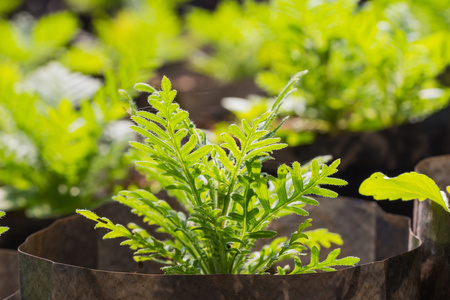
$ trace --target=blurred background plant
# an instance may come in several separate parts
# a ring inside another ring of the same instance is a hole
[[[242,5],[237,1],[222,1],[214,11],[199,8],[191,10],[186,19],[186,27],[190,35],[191,40],[196,44],[196,53],[190,57],[191,66],[196,70],[214,77],[224,82],[235,81],[247,78],[253,78],[264,66],[258,56],[263,50],[268,39],[269,28],[265,29],[266,17],[270,15],[270,7],[265,3],[260,3],[253,1],[245,1]]]
[[[198,53],[191,61],[198,68],[222,80],[238,80],[243,76],[256,76],[256,83],[270,95],[276,93],[295,72],[307,69],[311,72],[303,78],[300,89],[291,99],[290,114],[296,116],[291,132],[300,132],[304,135],[287,139],[290,145],[311,142],[314,132],[334,133],[344,131],[357,131],[376,130],[407,122],[415,122],[447,105],[450,93],[436,78],[450,62],[450,45],[449,8],[437,1],[406,0],[402,1],[385,1],[325,0],[296,1],[292,0],[273,0],[265,2],[245,1],[241,6],[232,0],[222,2],[216,11],[194,10],[187,20],[188,27],[193,37],[201,40],[205,50]],[[268,99],[261,98],[250,105],[240,101],[225,101],[225,106],[236,113],[253,112]],[[244,68],[248,73],[241,72]]]
[[[40,2],[18,1],[1,1],[0,10],[0,208],[6,210],[24,209],[28,216],[41,218],[52,217],[73,213],[76,207],[93,207],[108,200],[118,185],[127,184],[131,162],[131,155],[124,156],[130,138],[129,121],[125,121],[127,104],[120,101],[119,88],[130,90],[135,82],[148,80],[159,65],[181,59],[189,52],[181,35],[181,22],[176,12],[177,6],[181,1],[146,0],[126,1],[104,1],[64,0],[55,10],[41,11],[31,5],[39,6]],[[62,7],[72,11],[58,9]]]
[[[91,74],[98,74],[111,67],[117,75],[121,87],[130,90],[135,82],[146,81],[152,76],[152,72],[159,66],[184,59],[189,55],[190,47],[182,37],[181,21],[178,17],[176,9],[181,0],[168,1],[160,0],[143,0],[139,1],[127,1],[128,5],[120,10],[112,17],[104,12],[95,14],[92,20],[93,31],[91,35],[81,36],[73,45],[66,55],[60,59],[71,69]]]
[[[65,51],[68,44],[80,30],[77,18],[72,14],[68,12],[56,12],[45,16],[37,20],[30,15],[25,13],[20,13],[16,15],[10,20],[0,19],[0,61],[8,60],[17,62],[23,70],[29,71],[54,58],[61,52]]]
[[[113,71],[121,87],[130,90],[135,82],[148,80],[158,66],[184,59],[189,55],[191,48],[182,36],[182,24],[177,10],[184,0],[123,0],[119,1],[89,0],[65,0],[56,5],[57,10],[46,12],[37,17],[26,11],[20,10],[21,1],[12,1],[10,5],[0,6],[0,61],[7,59],[19,63],[22,70],[29,71],[51,60],[58,60],[70,70],[103,77],[106,72]],[[21,4],[27,7],[28,0]]]
[[[115,185],[122,182],[131,164],[123,154],[128,145],[127,141],[130,137],[129,122],[121,120],[125,114],[113,76],[107,76],[104,86],[99,80],[79,74],[71,73],[57,62],[41,67],[32,74],[24,78],[16,64],[3,62],[0,66],[0,145],[0,207],[4,210],[25,210],[28,216],[41,218],[58,216],[73,213],[76,207],[93,207],[109,199]]]

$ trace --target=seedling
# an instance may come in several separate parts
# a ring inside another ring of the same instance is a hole
[[[144,190],[126,191],[120,193],[113,199],[125,205],[151,225],[157,225],[159,231],[170,235],[172,239],[160,240],[135,224],[129,224],[127,228],[87,210],[79,209],[78,213],[96,222],[96,228],[105,228],[109,231],[103,238],[126,238],[120,245],[127,245],[134,250],[134,259],[139,262],[154,261],[165,265],[162,269],[165,274],[264,274],[276,263],[286,260],[294,260],[294,268],[277,266],[276,274],[292,274],[313,273],[317,271],[334,271],[336,266],[353,266],[360,260],[355,257],[338,258],[341,249],[334,249],[324,261],[319,261],[319,250],[316,243],[324,245],[337,236],[322,230],[304,231],[311,225],[312,219],[306,219],[290,237],[278,237],[277,232],[266,229],[272,220],[291,214],[307,216],[306,205],[319,205],[311,196],[337,197],[337,193],[321,186],[324,185],[344,186],[346,181],[332,177],[341,161],[336,160],[329,165],[322,164],[315,160],[303,167],[296,161],[290,166],[283,164],[278,168],[277,177],[261,172],[262,163],[270,158],[272,151],[286,147],[274,134],[281,124],[272,129],[272,124],[283,101],[292,91],[292,86],[304,73],[299,73],[291,80],[278,97],[271,109],[251,122],[243,120],[240,125],[230,125],[227,132],[221,135],[223,142],[219,145],[208,144],[204,131],[198,130],[189,118],[189,114],[173,102],[176,94],[166,76],[162,81],[162,92],[142,83],[137,86],[141,91],[151,92],[147,102],[158,112],[154,114],[144,111],[137,111],[132,118],[140,126],[133,126],[134,130],[146,138],[143,143],[131,142],[132,146],[142,152],[144,159],[136,164],[148,170],[148,174],[159,174],[156,178],[184,207],[186,212],[174,210],[169,203]],[[310,262],[304,263],[300,258],[308,249],[308,238],[313,236],[316,245],[310,245]],[[275,238],[259,250],[255,251],[256,240]]]

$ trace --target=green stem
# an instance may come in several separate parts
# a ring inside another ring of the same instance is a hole
[[[202,202],[200,198],[199,193],[195,186],[195,182],[193,180],[190,175],[190,173],[182,156],[181,153],[180,145],[178,145],[175,141],[174,134],[175,136],[175,130],[172,126],[170,121],[171,121],[170,117],[169,116],[169,107],[166,107],[167,123],[167,127],[170,138],[170,141],[172,145],[175,150],[177,158],[183,170],[184,175],[189,186],[191,188],[194,199],[195,204],[196,206],[200,206]]]
[[[243,162],[243,160],[247,151],[248,143],[248,142],[252,140],[252,137],[255,132],[257,128],[257,126],[253,126],[250,133],[248,135],[246,141],[244,145],[241,145],[241,154],[239,158],[236,158],[236,161],[235,168],[232,175],[226,196],[224,200],[224,205],[222,211],[222,215],[225,215],[224,216],[228,214],[229,205],[231,201],[231,194],[234,189],[235,183],[237,179],[237,176],[240,170],[240,167]]]

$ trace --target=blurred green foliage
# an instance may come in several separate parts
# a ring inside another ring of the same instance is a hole
[[[92,207],[110,198],[114,185],[119,183],[119,179],[125,178],[130,163],[124,155],[130,136],[128,121],[120,121],[124,116],[123,104],[119,98],[113,76],[107,76],[105,85],[99,89],[91,91],[91,99],[82,99],[73,102],[68,98],[62,98],[52,103],[41,97],[43,91],[36,91],[32,85],[26,84],[19,67],[13,63],[1,63],[0,69],[0,207],[5,210],[16,209],[25,209],[28,215],[35,217],[45,217],[73,213],[76,207]],[[91,78],[85,77],[77,83],[84,87]],[[64,87],[70,87],[72,77],[67,77]],[[73,90],[72,99],[77,99],[77,91]],[[51,90],[55,86],[43,84]]]
[[[0,19],[0,62],[6,60],[10,60],[18,62],[24,70],[31,70],[57,56],[58,53],[64,50],[79,31],[79,22],[74,14],[67,12],[57,12],[44,16],[37,20],[26,14],[19,14],[11,20]]]
[[[181,23],[176,13],[177,1],[148,0],[138,6],[131,6],[122,10],[112,19],[108,16],[94,20],[95,32],[99,39],[105,46],[108,57],[113,65],[117,66],[117,70],[121,87],[130,89],[136,81],[146,81],[154,69],[161,64],[180,60],[188,56],[190,47],[181,37]]]
[[[123,183],[130,165],[130,156],[123,156],[130,138],[129,121],[122,120],[126,115],[124,107],[128,105],[119,100],[118,88],[130,89],[135,82],[148,80],[155,68],[162,63],[183,58],[189,52],[181,36],[181,24],[176,12],[177,6],[181,1],[146,0],[128,1],[67,1],[67,4],[80,14],[91,14],[92,33],[82,28],[81,16],[68,11],[53,12],[36,19],[26,12],[12,13],[16,6],[0,7],[2,12],[11,14],[9,19],[0,19],[0,207],[5,210],[24,209],[29,216],[44,217],[73,213],[75,208],[92,207],[109,199],[116,185]],[[96,76],[100,79],[84,75],[77,72]],[[114,8],[122,8],[117,11],[108,11]]]
[[[291,100],[296,102],[291,113],[299,118],[299,124],[307,124],[300,131],[312,129],[317,131],[336,132],[346,130],[358,131],[378,129],[409,121],[416,121],[447,105],[450,94],[448,89],[440,85],[434,78],[450,63],[450,31],[448,14],[449,9],[437,1],[406,0],[402,1],[369,1],[360,6],[356,0],[273,0],[266,3],[245,2],[240,6],[234,1],[224,1],[215,12],[195,10],[188,20],[189,28],[193,37],[203,37],[202,44],[213,48],[192,59],[193,63],[215,77],[228,80],[239,79],[235,74],[251,77],[256,75],[258,85],[271,94],[276,93],[294,73],[305,69],[311,72],[302,79],[299,91]],[[244,67],[249,73],[240,72]]]
[[[0,1],[0,16],[7,14],[13,11],[21,4],[23,0],[8,0],[6,1]]]
[[[102,13],[109,10],[118,9],[123,6],[127,2],[131,2],[126,0],[63,0],[68,5],[69,9],[73,10],[80,13]]]
[[[13,15],[11,19],[0,19],[0,61],[8,60],[18,62],[23,70],[30,71],[43,64],[52,60],[58,60],[71,70],[97,76],[103,76],[112,69],[121,87],[130,90],[135,82],[148,80],[156,68],[164,63],[182,60],[188,56],[192,48],[182,36],[182,24],[177,12],[178,7],[184,0],[165,1],[161,0],[109,1],[99,0],[66,0],[66,5],[81,14],[80,16],[68,11],[53,12],[37,19],[33,18],[30,14],[19,12]],[[84,18],[89,19],[89,28],[81,28]],[[87,17],[84,13],[91,13]]]
[[[262,67],[259,57],[260,52],[265,48],[264,44],[268,38],[267,34],[261,26],[265,23],[265,16],[270,15],[270,7],[266,5],[250,1],[245,2],[244,7],[234,1],[223,1],[214,12],[201,9],[193,9],[186,19],[186,27],[190,34],[192,41],[196,43],[196,48],[199,49],[192,57],[191,61],[194,69],[224,81],[238,80],[244,78],[252,78]]]

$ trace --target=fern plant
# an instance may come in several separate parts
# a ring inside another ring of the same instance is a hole
[[[151,225],[158,225],[158,231],[169,234],[173,239],[160,240],[135,224],[129,224],[128,228],[87,210],[79,209],[78,213],[96,222],[96,228],[105,228],[109,231],[103,238],[126,238],[121,244],[130,246],[134,251],[135,261],[153,261],[166,265],[161,269],[167,274],[264,274],[275,264],[286,259],[294,260],[295,266],[292,270],[278,266],[276,274],[296,274],[335,270],[335,266],[352,266],[360,260],[355,257],[338,258],[340,250],[335,248],[324,261],[319,261],[318,243],[324,246],[331,241],[336,240],[336,236],[326,231],[305,231],[311,224],[311,219],[304,220],[290,237],[277,237],[259,251],[254,251],[256,240],[276,237],[277,233],[266,228],[275,219],[291,214],[307,216],[306,205],[319,205],[310,195],[337,197],[336,193],[320,186],[325,185],[345,185],[345,181],[332,177],[337,171],[339,159],[327,165],[314,160],[308,165],[303,167],[296,161],[291,166],[281,165],[276,177],[261,172],[262,163],[270,158],[270,152],[285,147],[274,134],[279,125],[271,131],[271,125],[285,97],[292,92],[292,86],[303,73],[294,77],[281,93],[271,109],[251,122],[242,119],[240,126],[232,124],[227,132],[222,134],[223,142],[219,145],[208,144],[204,132],[196,128],[189,118],[189,114],[173,102],[176,94],[166,76],[162,81],[162,92],[144,84],[136,85],[137,89],[151,93],[147,102],[158,112],[154,114],[144,111],[135,112],[132,118],[140,126],[133,126],[134,130],[146,138],[144,143],[131,142],[132,146],[142,152],[144,159],[136,164],[158,175],[160,181],[185,208],[185,212],[174,210],[169,203],[144,190],[122,191],[113,199],[131,208],[132,212],[142,217]],[[316,236],[311,241],[311,259],[307,264],[299,258],[308,248],[308,236]]]

